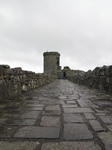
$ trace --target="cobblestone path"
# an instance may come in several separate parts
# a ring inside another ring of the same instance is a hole
[[[1,101],[0,104],[0,150],[112,150],[112,96],[103,93],[99,93],[97,90],[89,89],[86,87],[77,85],[72,83],[67,80],[56,80],[56,81],[48,85],[32,91],[24,93],[19,98],[17,97],[10,100]]]

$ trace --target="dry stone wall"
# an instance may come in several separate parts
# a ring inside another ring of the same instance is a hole
[[[6,65],[0,65],[0,100],[12,97],[22,93],[22,92],[37,88],[41,86],[42,86],[54,81],[56,78],[56,76],[48,75],[42,73],[38,74],[40,73],[29,72],[31,71],[25,71],[21,69],[23,68],[10,68],[10,66]]]
[[[81,71],[80,73],[80,71],[75,73],[74,74],[73,76],[69,75],[67,76],[67,80],[68,79],[73,82],[76,83],[83,85],[87,85],[86,86],[98,89],[102,91],[112,92],[112,66],[105,66],[101,67],[97,67],[92,71],[90,70],[86,72]]]

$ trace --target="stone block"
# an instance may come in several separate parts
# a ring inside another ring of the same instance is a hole
[[[21,116],[21,118],[26,119],[31,118],[29,119],[34,119],[38,117],[40,112],[41,111],[30,111],[26,113]]]
[[[68,123],[64,125],[64,138],[67,140],[80,140],[93,139],[93,135],[91,133],[88,129],[86,125],[84,124],[80,124]]]
[[[22,91],[27,91],[28,89],[26,85],[22,85]]]
[[[39,144],[38,142],[31,142],[25,141],[19,142],[21,141],[17,142],[13,142],[5,141],[0,141],[0,150],[32,150],[36,149]]]
[[[65,102],[68,104],[75,104],[77,103],[73,100],[69,100]]]
[[[51,127],[49,126],[54,127],[59,127],[60,125],[60,117],[56,116],[43,116],[41,120],[40,126],[46,126],[46,127],[48,126]]]
[[[7,73],[10,75],[17,75],[22,74],[22,68],[18,67],[17,68],[13,68],[9,69]]]
[[[77,100],[77,101],[81,107],[88,107],[88,104],[83,100]]]
[[[10,67],[11,66],[5,65],[0,65],[0,76],[5,76],[6,75],[8,70]]]
[[[105,146],[105,150],[112,150],[112,132],[100,132],[102,133],[98,133],[98,137],[102,140],[102,142]]]
[[[46,112],[48,110],[60,110],[60,106],[58,105],[47,105],[45,108]]]
[[[93,120],[96,119],[95,116],[94,117],[92,113],[84,113],[85,118],[89,120]]]
[[[1,66],[0,67],[0,76],[5,76],[6,74],[6,69]]]
[[[112,124],[112,116],[99,116],[99,117],[104,123],[108,124]]]
[[[24,119],[24,120],[21,124],[21,125],[30,126],[35,124],[36,120],[37,119]]]
[[[90,120],[89,122],[91,125],[93,129],[93,130],[97,132],[98,131],[104,131],[104,129],[101,125],[97,120]]]
[[[42,138],[45,139],[43,138],[47,139],[45,138],[50,139],[48,138],[52,139],[50,138],[56,139],[54,138],[59,138],[60,128],[56,127],[40,127],[32,126],[30,127],[29,125],[28,127],[24,127],[20,128],[16,134],[13,136],[16,138],[30,138],[28,139],[33,138],[35,138],[33,139],[40,138],[38,139]]]
[[[96,144],[95,143],[90,141],[91,142],[88,141],[84,142],[78,141],[80,142],[74,142],[69,141],[65,142],[48,142],[43,144],[42,146],[42,150],[101,150],[100,146]]]
[[[82,113],[93,112],[92,109],[88,108],[64,108],[64,113]]]
[[[69,104],[61,103],[63,108],[77,108],[78,107],[77,104],[71,104],[73,105]]]
[[[3,100],[8,98],[7,83],[6,85],[6,83],[3,79],[2,82],[0,84],[0,100]]]
[[[110,66],[109,67],[109,76],[112,76],[112,65]]]
[[[107,125],[107,127],[112,133],[112,123],[111,125]]]
[[[56,115],[60,115],[60,110],[47,110],[43,112],[43,115],[46,115],[44,116],[49,115],[54,115],[52,116]]]
[[[71,121],[71,123],[75,122],[76,123],[80,123],[84,122],[80,114],[64,114],[64,121],[70,123]]]
[[[8,97],[12,97],[16,95],[15,94],[14,86],[13,82],[11,82],[7,85]]]

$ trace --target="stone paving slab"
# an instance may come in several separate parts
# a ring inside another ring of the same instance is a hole
[[[81,107],[88,107],[88,104],[83,100],[77,100],[77,101]]]
[[[112,125],[107,125],[107,127],[112,133]]]
[[[45,105],[33,104],[28,104],[25,106],[34,107],[43,107]]]
[[[26,113],[21,116],[21,118],[26,118],[24,119],[29,118],[33,119],[37,118],[40,112],[41,111],[30,111]]]
[[[98,145],[93,142],[58,142],[60,143],[54,142],[49,142],[51,143],[46,143],[42,145],[42,149],[40,150],[100,150],[102,149],[98,146],[100,145]]]
[[[78,107],[77,104],[71,104],[73,105],[69,104],[70,105],[67,104],[63,104],[62,107],[65,108],[74,108]]]
[[[97,108],[99,108],[99,106],[95,104],[91,101],[88,99],[92,99],[90,98],[85,100],[86,104],[90,107]],[[94,98],[94,97],[93,96],[93,98]]]
[[[60,126],[60,117],[56,116],[43,116],[41,120],[40,126],[45,126],[58,127]]]
[[[21,123],[25,120],[21,119],[17,119],[19,120],[11,120],[13,121],[9,124],[12,126],[18,125],[16,126],[23,124]]]
[[[32,107],[28,109],[31,111],[39,111],[43,110],[43,107]]]
[[[63,100],[67,100],[68,99],[67,96],[61,95],[63,96],[59,96],[59,99]]]
[[[86,125],[84,124],[78,124],[68,123],[64,125],[64,138],[67,140],[77,140],[81,139],[84,140],[89,139],[93,139],[93,135],[91,133],[88,129]]]
[[[72,100],[70,100],[65,102],[68,104],[76,104],[76,102]]]
[[[16,134],[13,136],[16,138],[35,138],[33,139],[38,138],[55,138],[53,139],[58,138],[59,138],[59,136],[60,128],[56,127],[41,127],[31,126],[27,126],[29,127],[24,127],[20,128]]]
[[[22,119],[20,120],[13,120],[13,123],[10,125],[15,126],[27,125],[29,125],[27,126],[34,125],[36,121],[36,119]]]
[[[45,110],[60,110],[60,109],[59,105],[47,105],[45,108]]]
[[[91,125],[93,129],[93,130],[97,132],[98,131],[104,131],[104,129],[101,125],[97,120],[90,120],[89,122]]]
[[[0,140],[1,138],[0,146],[0,150],[4,149],[9,150],[11,146],[13,150],[19,150],[19,144],[26,145],[22,147],[21,146],[21,150],[26,149],[30,150],[30,145],[32,142],[32,149],[35,150],[47,150],[47,149],[51,150],[55,149],[72,150],[76,149],[79,150],[107,150],[112,148],[112,95],[105,95],[105,93],[101,93],[97,90],[89,89],[86,87],[71,83],[67,80],[57,80],[50,84],[34,90],[24,93],[20,97],[16,97],[16,102],[15,99],[6,101],[0,101]],[[39,144],[36,146],[35,140]],[[12,145],[13,142],[17,144]],[[12,141],[11,143],[7,141]],[[31,141],[28,143],[26,142]]]
[[[8,126],[10,127],[4,127],[1,129],[0,130],[0,137],[3,138],[8,138],[6,137],[10,138],[10,137],[13,133],[15,131],[16,127],[10,126],[12,127]]]
[[[38,100],[41,101],[48,101],[49,99],[48,98],[43,96],[39,96]],[[44,90],[43,92],[45,92]]]
[[[95,114],[98,116],[106,116],[108,114],[105,112],[100,112]]]
[[[85,118],[89,120],[93,120],[96,119],[95,116],[94,117],[92,113],[84,113]]]
[[[5,141],[0,141],[0,150],[36,150],[36,149],[39,144],[38,142],[30,142],[26,141],[22,142],[18,141],[20,142],[9,142],[7,141],[3,142]]]
[[[80,114],[64,114],[64,121],[67,122],[72,122],[79,123],[84,122],[84,121],[81,116]]]
[[[112,132],[100,132],[102,133],[98,133],[98,137],[101,139],[105,146],[105,149],[108,150],[112,150]]]
[[[76,92],[75,94],[71,93],[73,95],[69,95],[68,98],[69,99],[75,100],[79,98],[78,94]]]
[[[112,124],[112,116],[99,116],[102,121],[107,124]]]
[[[94,111],[90,108],[64,108],[64,113],[81,113],[92,112]]]
[[[50,105],[54,105],[58,103],[57,100],[47,100],[49,101],[45,100],[47,101],[40,101],[40,104]]]
[[[95,108],[95,111],[99,113],[106,113],[106,111],[101,107],[97,108]]]
[[[50,116],[55,115],[60,115],[60,110],[47,110],[45,111],[44,111],[42,115],[46,115],[44,116],[48,115],[52,115]]]
[[[37,119],[26,119],[19,125],[25,125],[30,126],[35,124],[36,120]]]

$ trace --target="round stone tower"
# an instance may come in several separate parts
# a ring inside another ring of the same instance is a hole
[[[43,57],[44,55],[44,73],[53,75],[57,75],[58,70],[60,70],[60,54],[57,52],[44,52]]]

